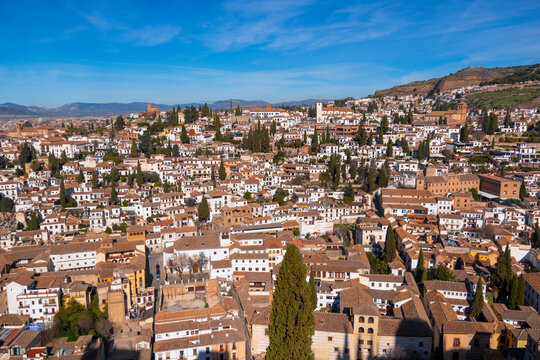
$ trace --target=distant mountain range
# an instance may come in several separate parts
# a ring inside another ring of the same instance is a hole
[[[432,91],[439,91],[450,90],[470,86],[476,86],[482,84],[511,84],[517,82],[532,80],[540,80],[540,63],[533,65],[527,65],[521,66],[492,68],[474,67],[470,67],[448,75],[443,77],[420,81],[416,81],[406,84],[393,87],[389,89],[376,91],[374,97],[383,96],[401,96],[415,94],[426,94]]]
[[[120,114],[124,114],[141,112],[146,110],[147,106],[147,102],[115,103],[87,103],[79,102],[66,104],[56,108],[49,108],[34,106],[26,106],[8,102],[0,105],[0,115],[5,117],[10,116],[46,117],[53,116],[65,117],[76,116],[112,116]],[[270,103],[262,100],[249,100],[233,99],[232,106],[248,107],[259,106],[266,106]],[[288,101],[272,104],[274,106],[314,105],[318,99],[307,99],[300,101]],[[166,112],[179,105],[183,109],[192,105],[197,107],[203,104],[197,103],[189,103],[187,104],[176,104],[172,105],[162,104],[151,104]],[[231,100],[222,100],[207,104],[213,109],[219,110],[231,108]]]

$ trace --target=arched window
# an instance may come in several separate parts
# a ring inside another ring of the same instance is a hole
[[[368,334],[373,334],[374,333],[373,328],[368,328]]]
[[[374,323],[374,318],[373,317],[369,317],[368,319],[368,323]]]
[[[359,322],[362,323],[366,322],[365,321],[365,318],[362,316],[359,317]]]
[[[364,333],[364,328],[362,327],[359,328],[359,333]]]

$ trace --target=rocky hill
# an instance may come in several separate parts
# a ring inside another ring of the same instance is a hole
[[[427,94],[432,91],[439,91],[450,90],[462,87],[479,85],[482,83],[505,83],[505,79],[511,79],[513,74],[534,73],[540,68],[540,64],[532,65],[520,66],[501,68],[493,68],[473,67],[467,68],[440,78],[434,78],[429,80],[412,82],[407,84],[393,87],[389,89],[376,91],[374,97],[385,96],[400,96],[414,94]]]

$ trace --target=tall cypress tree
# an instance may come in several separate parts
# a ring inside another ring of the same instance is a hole
[[[310,299],[315,310],[317,307],[318,299],[317,294],[317,290],[315,281],[313,271],[310,271],[309,285],[311,293],[310,294]]]
[[[62,208],[65,208],[67,204],[67,200],[65,188],[64,181],[63,177],[62,177],[60,185],[60,191],[59,193],[60,201]]]
[[[521,274],[518,279],[518,283],[517,292],[518,292],[517,303],[518,306],[524,305],[525,291],[525,280],[523,274]]]
[[[498,290],[498,296],[497,300],[501,302],[506,302],[506,298],[508,294],[509,288],[509,283],[512,276],[511,265],[510,261],[510,269],[508,269],[508,265],[509,251],[507,247],[505,252],[501,252],[497,258],[497,262],[495,266],[495,270],[492,276],[492,280],[493,284]]]
[[[313,152],[314,153],[318,151],[318,138],[317,129],[315,126],[313,137],[312,135],[311,152]]]
[[[470,317],[475,319],[479,316],[482,311],[484,303],[483,292],[483,286],[482,279],[480,276],[477,283],[477,286],[475,296],[472,304],[471,309]]]
[[[206,197],[203,196],[202,201],[199,203],[198,208],[198,216],[200,221],[207,221],[210,217],[210,212],[208,203]]]
[[[189,137],[184,123],[183,125],[182,123],[181,132],[180,138],[182,143],[185,144],[189,143]]]
[[[136,182],[139,187],[142,186],[143,182],[143,177],[140,163],[138,161],[137,163],[136,174],[135,179],[136,177]]]
[[[138,154],[138,150],[136,144],[135,139],[133,139],[131,145],[131,155],[136,155]]]
[[[427,278],[427,273],[425,268],[423,251],[424,250],[420,249],[419,257],[418,259],[418,263],[415,272],[415,277],[416,281],[419,286],[420,290],[423,291],[423,284],[424,282]]]
[[[529,195],[528,193],[524,182],[522,182],[520,187],[519,196],[521,200],[525,199],[525,198],[529,197]]]
[[[395,239],[394,232],[391,226],[389,226],[387,230],[383,255],[383,260],[389,263],[396,257],[396,243]]]
[[[78,184],[79,183],[80,184],[84,182],[85,178],[84,179],[84,175],[81,168],[79,171],[79,173],[76,180]]]
[[[111,204],[116,205],[118,201],[117,194],[115,186],[115,181],[112,181],[111,184],[111,189],[110,200]]]
[[[93,189],[97,189],[99,186],[97,175],[97,172],[94,171],[92,175],[92,187]]]
[[[224,165],[223,160],[221,160],[219,170],[219,178],[221,181],[225,180],[226,176],[226,170]]]
[[[306,279],[307,271],[306,267],[302,262],[302,255],[296,246],[289,244],[277,277],[272,305],[272,311],[270,316],[269,337],[269,344],[266,355],[266,359],[271,360],[293,359],[302,360],[313,359],[314,356],[311,347],[314,332],[313,303],[311,299],[312,292]]]
[[[540,229],[538,223],[536,221],[534,231],[532,235],[531,243],[532,247],[537,248],[539,247],[540,243]]]
[[[516,309],[518,305],[518,294],[519,296],[518,289],[518,279],[516,275],[515,274],[512,278],[510,287],[510,291],[508,301],[508,308],[511,309]]]

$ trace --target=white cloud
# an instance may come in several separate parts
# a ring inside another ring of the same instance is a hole
[[[126,37],[129,41],[133,41],[137,45],[150,47],[165,43],[170,41],[177,37],[181,30],[181,27],[165,26],[160,26],[154,27],[150,26],[146,26],[139,29],[131,30],[127,32]]]

